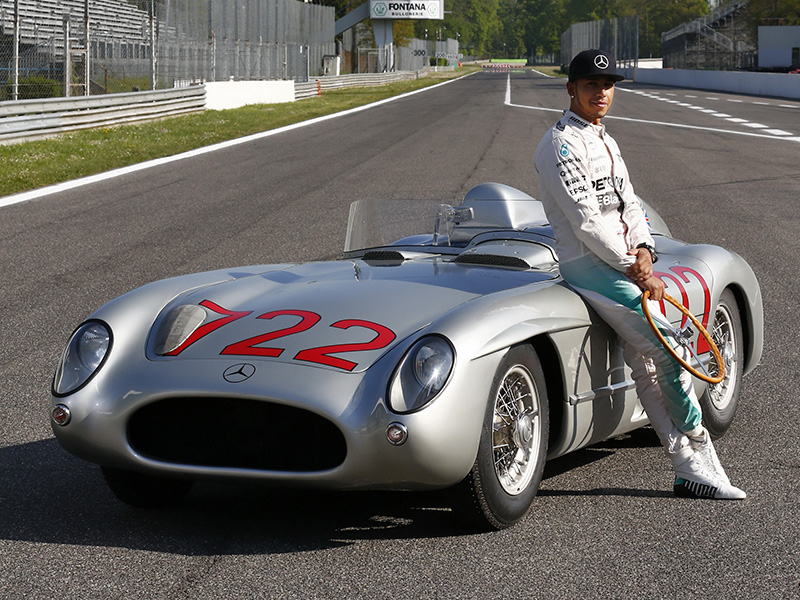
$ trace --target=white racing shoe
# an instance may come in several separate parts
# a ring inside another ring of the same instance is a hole
[[[704,427],[700,436],[689,437],[691,445],[705,464],[709,471],[717,476],[725,485],[730,485],[730,481],[725,471],[720,462],[714,447],[710,435]]]
[[[733,486],[729,482],[725,481],[706,465],[706,461],[701,453],[696,451],[691,446],[681,450],[676,454],[672,456],[676,477],[673,488],[675,495],[679,497],[733,500],[740,500],[746,498],[746,493],[742,490]]]

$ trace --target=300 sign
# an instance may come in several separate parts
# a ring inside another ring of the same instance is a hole
[[[220,355],[268,357],[278,358],[286,349],[275,345],[264,345],[279,339],[305,332],[315,326],[321,320],[321,316],[311,311],[287,309],[267,312],[255,318],[268,321],[290,319],[290,325],[279,329],[245,339],[226,346],[220,351]],[[302,349],[294,355],[294,360],[320,364],[350,371],[357,367],[358,363],[331,355],[363,351],[379,350],[387,347],[396,337],[394,332],[383,325],[359,319],[346,319],[332,323],[330,327],[346,330],[356,327],[368,330],[375,334],[371,339],[362,342],[324,346]],[[200,306],[222,316],[200,327],[180,345],[164,356],[177,356],[194,344],[220,328],[252,314],[252,311],[235,311],[229,310],[209,300],[204,300]]]

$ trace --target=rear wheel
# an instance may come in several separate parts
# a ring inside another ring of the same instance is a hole
[[[177,505],[186,497],[193,485],[193,481],[162,478],[131,471],[108,467],[101,467],[102,472],[108,486],[112,492],[119,500],[133,506],[151,508],[158,508]]]
[[[732,423],[738,404],[741,385],[743,365],[743,330],[737,302],[731,290],[726,289],[721,296],[708,331],[720,351],[725,369],[725,378],[717,384],[708,384],[705,391],[699,399],[703,414],[703,422],[713,438],[718,438],[724,435]]]
[[[476,461],[465,483],[472,498],[473,510],[482,522],[496,529],[506,528],[520,520],[527,512],[538,490],[545,465],[548,441],[548,403],[544,376],[540,361],[531,347],[522,345],[510,349],[500,363],[493,381]]]

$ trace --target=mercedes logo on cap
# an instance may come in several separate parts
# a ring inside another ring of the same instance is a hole
[[[240,363],[227,368],[223,374],[225,380],[230,383],[240,383],[252,377],[256,370],[254,365],[246,363]]]
[[[606,56],[601,54],[595,57],[594,63],[597,68],[602,69],[607,69],[609,66],[609,61]]]

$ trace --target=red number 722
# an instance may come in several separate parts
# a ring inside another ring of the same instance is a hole
[[[331,355],[351,352],[377,350],[387,347],[396,337],[394,332],[383,325],[359,319],[344,319],[329,326],[344,330],[356,327],[370,330],[376,334],[372,339],[362,342],[302,349],[294,356],[294,360],[320,364],[351,371],[356,367],[357,363]],[[309,311],[287,309],[268,312],[257,317],[259,319],[269,320],[286,317],[294,317],[299,320],[290,326],[243,340],[226,346],[219,354],[223,355],[270,357],[278,357],[284,352],[285,348],[261,345],[268,342],[307,331],[316,325],[321,319],[320,315]],[[230,311],[208,300],[204,300],[200,305],[222,317],[200,327],[182,344],[165,356],[176,356],[196,342],[224,326],[252,314],[252,311]]]

